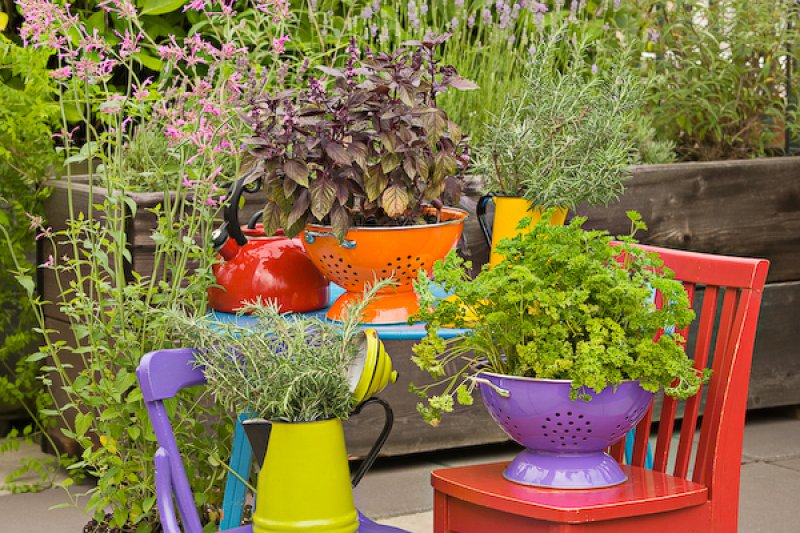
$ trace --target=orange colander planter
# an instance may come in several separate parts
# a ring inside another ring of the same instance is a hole
[[[333,235],[329,226],[309,224],[301,234],[304,247],[314,263],[326,277],[347,291],[334,302],[327,314],[328,319],[339,320],[347,307],[353,300],[361,297],[365,286],[375,280],[392,276],[397,285],[380,291],[374,300],[365,310],[362,322],[376,324],[405,323],[409,317],[417,312],[419,307],[412,283],[416,278],[419,270],[430,271],[434,263],[442,258],[455,247],[462,233],[466,212],[455,208],[443,208],[439,223],[414,226],[386,227],[356,227],[349,230],[341,245]]]

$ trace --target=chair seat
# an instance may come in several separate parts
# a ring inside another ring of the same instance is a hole
[[[494,463],[436,470],[432,472],[431,481],[435,490],[455,499],[506,513],[544,521],[567,523],[583,523],[672,511],[702,505],[708,501],[708,489],[704,486],[685,479],[647,469],[622,465],[622,469],[629,478],[625,483],[610,488],[579,490],[566,490],[548,489],[525,486],[508,481],[501,475],[509,462]]]

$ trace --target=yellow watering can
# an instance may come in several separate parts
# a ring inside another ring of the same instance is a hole
[[[334,419],[306,422],[271,422],[252,420],[244,422],[245,430],[253,443],[254,450],[258,450],[254,434],[268,423],[271,427],[262,468],[258,476],[256,508],[253,518],[253,533],[352,533],[358,530],[359,520],[353,499],[352,490],[375,461],[391,430],[394,415],[388,403],[373,396],[397,379],[397,372],[392,369],[392,363],[374,328],[359,332],[357,339],[357,353],[348,370],[348,381],[358,404],[352,414],[358,414],[367,404],[378,403],[384,408],[385,420],[381,434],[356,472],[351,477],[341,420]]]
[[[490,265],[495,266],[503,260],[503,256],[496,252],[496,246],[502,239],[515,237],[519,232],[518,227],[523,218],[531,217],[530,228],[542,218],[542,210],[537,206],[533,206],[530,201],[524,198],[516,197],[497,196],[492,194],[487,194],[480,198],[476,207],[476,216],[488,244],[491,248]],[[568,209],[560,208],[553,213],[550,223],[552,225],[560,225],[564,223]],[[491,230],[485,220],[487,204],[491,201],[495,204],[493,224]]]

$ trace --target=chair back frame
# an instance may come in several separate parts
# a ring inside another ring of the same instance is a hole
[[[195,367],[194,358],[194,350],[185,348],[160,350],[146,354],[142,359],[136,372],[146,406],[159,446],[155,456],[155,479],[158,508],[166,532],[180,532],[172,503],[172,495],[174,495],[183,525],[186,533],[203,533],[203,528],[194,501],[193,496],[164,403],[166,399],[173,398],[181,389],[207,383],[202,367]]]
[[[687,353],[693,354],[696,369],[703,370],[711,362],[712,375],[708,387],[693,471],[689,478],[689,468],[697,422],[700,415],[702,389],[698,394],[686,401],[673,474],[707,486],[712,507],[712,523],[723,525],[719,531],[736,531],[741,455],[748,387],[757,322],[769,264],[767,260],[720,256],[640,245],[645,249],[656,252],[661,256],[665,267],[673,271],[676,279],[682,281],[694,309],[699,287],[704,289],[703,303],[697,318],[697,334]],[[664,396],[659,422],[655,453],[653,457],[655,471],[667,472],[678,401]],[[646,463],[653,406],[636,428],[631,465],[643,467]],[[624,440],[611,448],[612,455],[621,462],[625,444]],[[685,340],[689,337],[687,328],[678,332]],[[658,306],[661,302],[659,293],[655,299]]]

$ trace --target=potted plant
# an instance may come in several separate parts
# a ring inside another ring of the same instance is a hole
[[[498,243],[498,250],[506,259],[492,268],[485,267],[473,281],[466,276],[463,260],[452,254],[433,268],[434,282],[458,298],[435,303],[432,280],[422,274],[415,285],[420,294],[421,310],[416,317],[427,322],[427,335],[414,349],[414,362],[438,381],[411,390],[427,401],[417,406],[425,420],[435,424],[455,403],[470,404],[476,383],[491,415],[511,438],[527,447],[504,472],[507,479],[524,484],[565,488],[606,487],[626,480],[618,465],[603,450],[621,438],[645,415],[654,393],[662,387],[668,395],[684,398],[696,393],[703,379],[682,349],[680,334],[660,334],[665,325],[683,328],[695,317],[681,283],[673,279],[656,254],[636,247],[633,232],[646,226],[635,213],[630,213],[634,231],[614,245],[608,232],[582,230],[585,219],[576,217],[567,225],[553,226],[542,219],[527,232]],[[439,337],[436,330],[444,323],[470,327],[470,333],[448,340]],[[653,301],[656,289],[664,302],[658,309]]]
[[[459,76],[453,67],[439,65],[435,58],[436,47],[449,37],[445,35],[407,44],[393,53],[374,53],[367,51],[363,60],[354,40],[349,44],[346,70],[319,67],[332,81],[326,84],[312,76],[306,88],[281,92],[257,99],[250,117],[255,133],[252,154],[261,160],[267,198],[263,218],[264,231],[269,233],[282,227],[289,237],[302,234],[307,251],[327,277],[348,291],[329,309],[328,318],[339,319],[348,304],[358,298],[366,282],[393,275],[398,285],[384,289],[365,310],[365,322],[403,322],[418,309],[411,283],[420,269],[428,269],[458,242],[466,212],[444,206],[458,201],[463,175],[469,157],[464,134],[437,105],[437,96],[451,89],[473,89],[477,86]]]
[[[358,329],[359,317],[369,301],[388,280],[375,285],[347,310],[340,325],[312,315],[283,318],[276,303],[251,303],[242,310],[258,318],[257,326],[239,326],[231,322],[223,324],[173,311],[170,315],[182,338],[196,348],[195,364],[203,367],[210,393],[231,412],[251,414],[269,424],[269,441],[263,467],[259,472],[253,527],[255,533],[271,531],[321,531],[354,532],[358,527],[357,511],[354,506],[342,424],[359,404],[397,378],[375,330]],[[388,435],[389,423],[365,462],[368,468]],[[364,466],[356,476],[364,475]]]
[[[586,38],[570,37],[563,27],[541,35],[533,45],[531,58],[523,75],[525,80],[517,93],[506,95],[506,105],[487,125],[482,145],[476,151],[475,173],[485,176],[488,193],[478,203],[478,217],[488,242],[493,248],[489,264],[495,265],[503,259],[494,249],[499,241],[514,234],[520,220],[529,216],[534,223],[545,209],[557,207],[552,216],[552,224],[563,224],[568,208],[574,209],[579,203],[606,204],[623,193],[623,183],[630,177],[629,166],[635,162],[638,131],[634,126],[644,98],[644,85],[634,72],[624,70],[628,63],[621,58],[605,72],[587,63],[590,41]],[[493,228],[491,232],[484,219],[487,204],[491,199],[495,205]]]

